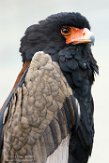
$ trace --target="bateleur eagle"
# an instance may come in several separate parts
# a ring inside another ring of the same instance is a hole
[[[94,132],[94,126],[93,117],[94,105],[91,90],[92,85],[94,81],[94,74],[98,72],[98,67],[96,61],[93,56],[91,50],[91,46],[94,42],[94,36],[90,30],[90,26],[87,19],[79,13],[70,12],[72,13],[63,12],[50,16],[44,20],[27,28],[24,36],[21,40],[21,45],[20,50],[23,62],[23,67],[8,98],[5,102],[0,113],[0,133],[1,163],[11,162],[32,163],[30,162],[39,163],[87,163],[88,159],[91,154],[93,144]]]

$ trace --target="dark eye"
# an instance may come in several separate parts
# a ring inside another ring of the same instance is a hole
[[[64,35],[69,35],[71,30],[72,29],[68,26],[63,26],[61,30],[61,34]]]

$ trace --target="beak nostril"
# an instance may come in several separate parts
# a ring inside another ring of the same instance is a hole
[[[85,32],[84,31],[83,36],[85,36]]]

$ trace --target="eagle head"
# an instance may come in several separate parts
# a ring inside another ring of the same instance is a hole
[[[27,60],[31,60],[36,51],[43,51],[53,56],[53,55],[57,54],[63,49],[65,49],[69,47],[72,47],[72,50],[79,45],[82,46],[86,46],[86,44],[88,45],[94,42],[94,37],[91,31],[90,30],[90,26],[88,20],[83,16],[79,13],[72,12],[68,13],[67,12],[63,12],[61,13],[55,14],[48,17],[44,20],[39,21],[39,23],[37,24],[31,25],[33,26],[28,27],[23,38],[21,39],[21,43],[20,52],[22,53],[23,61]],[[55,55],[55,61],[57,57]]]

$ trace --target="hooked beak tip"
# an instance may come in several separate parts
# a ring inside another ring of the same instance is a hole
[[[85,44],[89,43],[93,45],[94,45],[95,38],[92,32],[90,31],[88,31],[90,30],[86,28],[80,29],[72,27],[71,28],[70,34],[65,36],[66,40],[66,44],[75,44],[73,45],[78,44]]]
[[[91,35],[90,37],[91,43],[93,46],[95,42],[95,38],[94,35]]]

